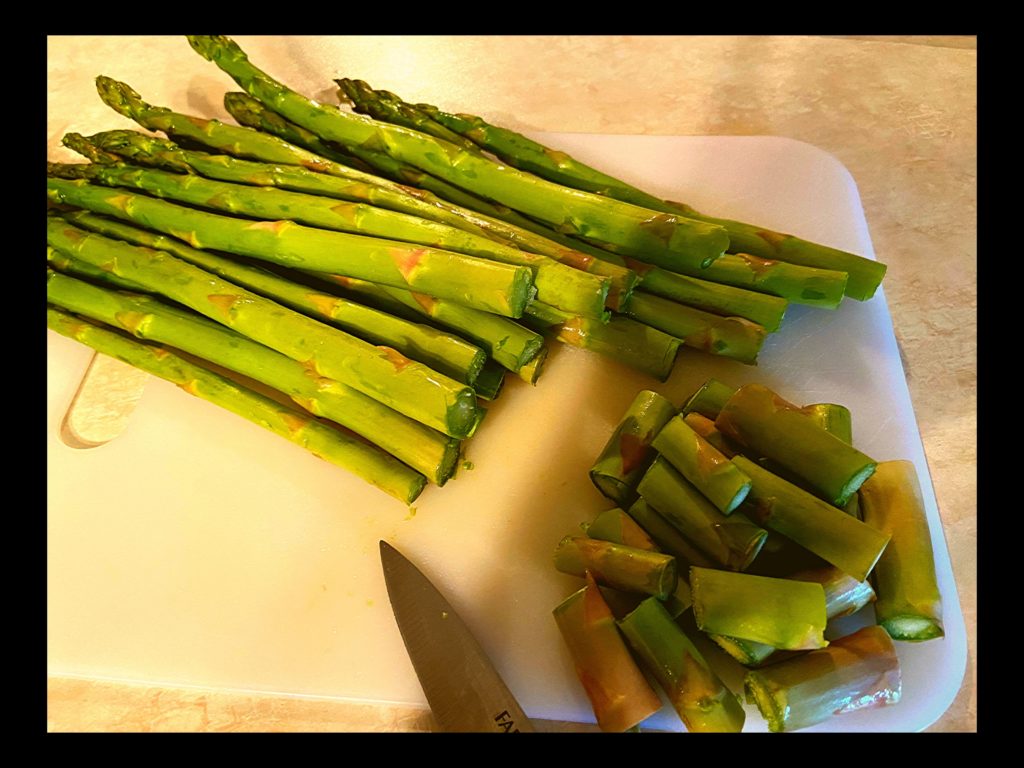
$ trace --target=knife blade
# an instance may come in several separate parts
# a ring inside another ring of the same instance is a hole
[[[380,540],[381,561],[388,593],[399,629],[416,673],[440,730],[452,732],[534,732],[525,714],[476,639],[448,601],[419,569],[389,543]]]

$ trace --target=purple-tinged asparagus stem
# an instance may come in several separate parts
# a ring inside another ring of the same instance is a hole
[[[649,552],[658,552],[662,551],[647,532],[628,514],[618,508],[602,511],[593,521],[583,526],[588,537]],[[677,585],[673,593],[663,600],[675,618],[693,604],[688,583],[682,578],[677,578]],[[640,601],[633,592],[633,605],[627,610],[621,611],[612,606],[617,619],[634,608]],[[675,568],[678,577],[680,569],[677,562]]]
[[[661,429],[676,413],[675,406],[666,398],[650,390],[642,390],[634,399],[590,470],[590,478],[600,492],[623,508],[628,507],[636,497],[635,487],[657,454],[650,444]]]
[[[735,456],[738,452],[735,446],[731,444],[715,425],[713,420],[694,411],[684,415],[683,420],[690,428],[717,449],[720,453],[728,458]]]
[[[659,548],[644,529],[626,513],[621,509],[616,507],[601,512],[589,523],[584,525],[584,532],[590,537],[648,551],[659,552]]]
[[[745,721],[745,714],[738,696],[729,690],[710,667],[693,643],[660,602],[649,597],[635,610],[619,622],[619,626],[632,648],[666,693],[674,709],[689,732],[741,732]]]
[[[567,598],[553,610],[553,616],[573,660],[575,670],[593,709],[599,727],[606,732],[623,732],[634,727],[661,709],[662,701],[647,682],[625,644],[610,610],[592,577],[587,576],[587,585]]]
[[[895,639],[905,641],[923,641],[943,636],[941,597],[937,582],[934,555],[917,470],[911,461],[902,460],[881,462],[874,476],[862,486],[860,493],[860,508],[865,522],[891,536],[889,545],[880,557],[872,575],[878,596],[875,606],[876,620]]]
[[[872,625],[831,643],[827,648],[812,651],[746,674],[744,684],[747,698],[755,703],[772,732],[793,731],[820,723],[835,715],[899,703],[902,691],[900,668],[894,644],[883,628]]]
[[[675,591],[678,580],[675,560],[672,556],[587,537],[565,536],[556,547],[554,559],[556,571],[582,577],[589,571],[598,583],[617,589],[642,593],[664,599]]]

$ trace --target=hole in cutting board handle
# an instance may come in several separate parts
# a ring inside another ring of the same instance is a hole
[[[60,431],[61,440],[69,447],[79,449],[94,448],[106,444],[121,434],[126,427],[130,416],[143,392],[148,373],[101,353],[95,353],[65,414]]]

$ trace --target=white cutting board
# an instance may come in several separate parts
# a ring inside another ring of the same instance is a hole
[[[512,379],[466,450],[472,466],[441,490],[430,486],[415,504],[415,512],[276,436],[156,379],[151,380],[124,434],[105,446],[86,450],[67,448],[59,438],[61,420],[92,354],[89,349],[48,332],[48,656],[50,673],[408,703],[425,703],[394,622],[380,571],[377,540],[387,539],[420,565],[466,619],[531,717],[594,722],[549,611],[580,583],[554,571],[550,560],[557,541],[610,504],[593,488],[586,472],[638,390],[651,387],[678,403],[710,375],[734,385],[758,380],[798,403],[832,401],[852,409],[855,444],[877,460],[911,459],[922,476],[945,611],[946,639],[915,645],[898,643],[904,681],[903,702],[892,708],[838,717],[812,730],[919,730],[943,714],[960,686],[966,662],[965,630],[932,488],[885,299],[882,290],[869,302],[846,301],[836,312],[792,306],[780,332],[769,337],[756,369],[683,349],[671,379],[663,385],[595,355],[558,345],[535,389]],[[692,204],[700,210],[763,225],[874,257],[855,182],[839,161],[810,145],[772,137],[681,137],[537,134],[539,139],[663,196]],[[647,722],[653,728],[682,729],[669,708]],[[748,707],[747,731],[766,729],[755,709]]]

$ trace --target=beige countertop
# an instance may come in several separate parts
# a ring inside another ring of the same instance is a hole
[[[775,135],[804,141],[830,152],[847,167],[858,185],[876,255],[890,266],[884,285],[942,518],[968,632],[968,666],[960,693],[931,731],[976,731],[976,684],[976,405],[976,271],[977,53],[974,37],[464,37],[353,37],[347,74],[393,90],[410,100],[437,101],[441,89],[449,107],[478,114],[512,128],[587,133],[678,135]],[[354,705],[328,700],[55,677],[48,680],[48,727],[50,731],[421,730],[429,728],[429,714],[413,708]],[[74,77],[75,52],[99,45],[116,49],[111,39],[65,38],[50,41],[50,79]]]

